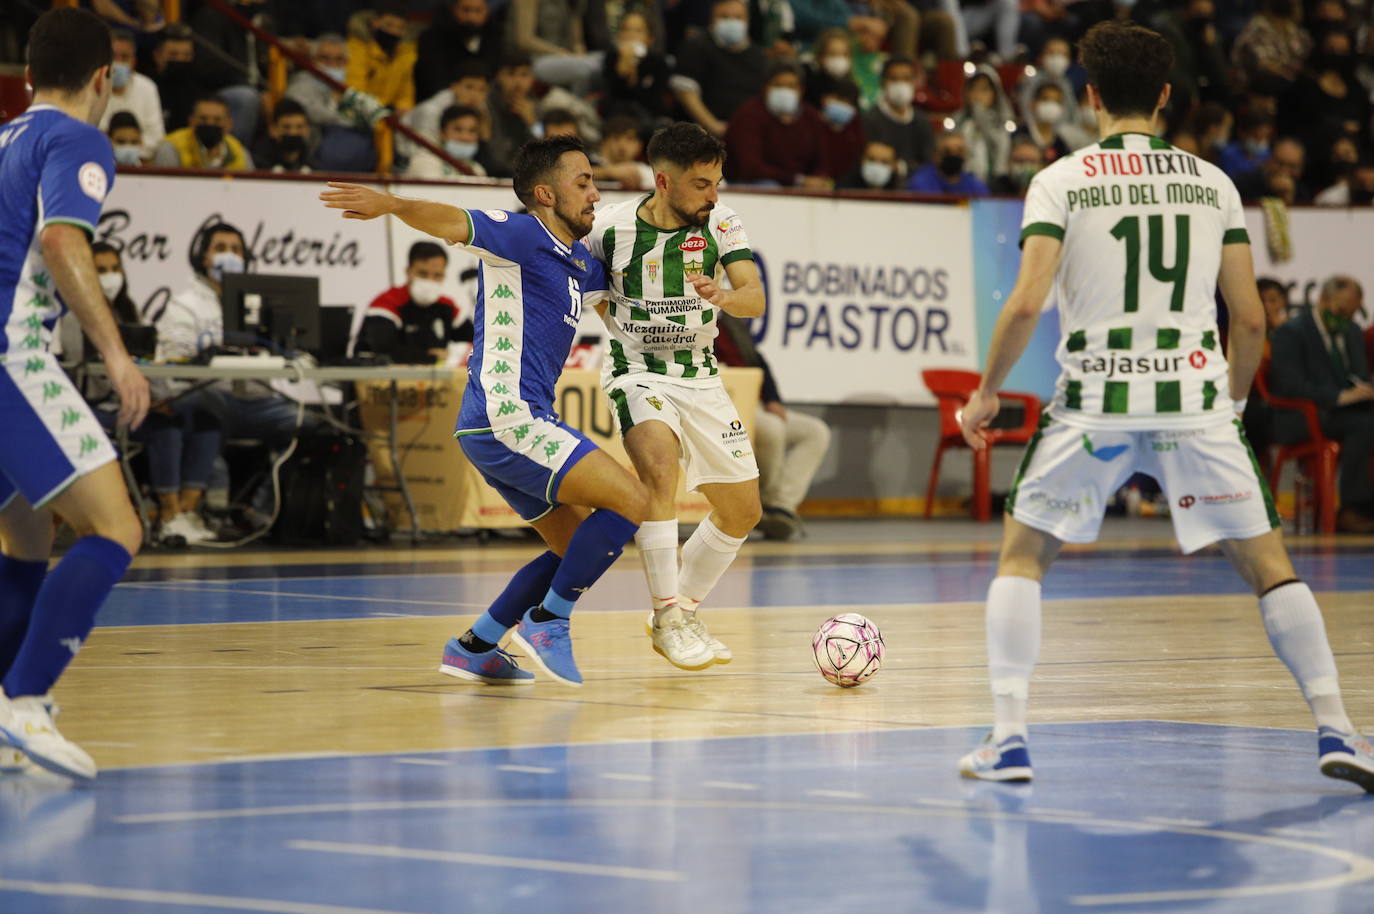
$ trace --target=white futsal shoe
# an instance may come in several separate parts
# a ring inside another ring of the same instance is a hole
[[[52,706],[45,696],[25,696],[14,699],[0,697],[0,743],[18,749],[34,763],[54,773],[78,780],[93,780],[98,770],[94,760],[81,748],[61,735],[53,720]]]
[[[716,661],[711,647],[699,637],[686,620],[686,614],[678,610],[670,610],[653,619],[650,626],[650,633],[654,650],[674,665],[682,669],[695,671],[707,668]]]
[[[684,610],[683,614],[685,622],[695,635],[711,649],[714,663],[722,664],[729,663],[734,657],[729,647],[711,634],[697,612],[689,612]],[[655,614],[652,610],[646,619],[645,630],[647,634],[653,635]]]

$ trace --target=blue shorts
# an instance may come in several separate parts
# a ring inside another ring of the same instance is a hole
[[[563,477],[585,455],[598,448],[579,431],[559,421],[536,417],[526,424],[494,430],[471,431],[459,430],[455,434],[466,457],[517,514],[528,523],[539,520],[558,506],[557,493]]]
[[[50,352],[39,350],[0,354],[0,458],[0,508],[7,506],[20,493],[33,508],[41,508],[78,479],[118,457],[95,415]]]

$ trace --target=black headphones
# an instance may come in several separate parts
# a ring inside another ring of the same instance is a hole
[[[223,221],[219,214],[214,214],[208,218],[194,236],[189,255],[189,263],[194,272],[203,276],[208,272],[204,264],[204,259],[213,236],[220,233],[232,233],[238,236],[244,248],[245,272],[251,271],[255,259],[242,232],[235,226]]]

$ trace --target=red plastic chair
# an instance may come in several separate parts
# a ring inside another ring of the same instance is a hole
[[[967,448],[956,414],[966,403],[980,381],[979,373],[960,370],[926,370],[921,373],[926,386],[936,397],[940,414],[941,430],[932,468],[926,497],[925,518],[931,517],[943,453],[948,448]],[[998,399],[1021,401],[1025,409],[1025,420],[1019,427],[1007,429],[989,429],[990,445],[1026,444],[1034,434],[1040,421],[1041,401],[1032,394],[1001,391]],[[973,451],[974,479],[973,514],[978,521],[986,522],[991,519],[990,448]]]
[[[1283,466],[1290,461],[1297,461],[1300,467],[1313,481],[1311,495],[1316,505],[1295,505],[1298,512],[1315,509],[1318,529],[1325,533],[1334,533],[1336,528],[1337,470],[1340,447],[1339,442],[1326,437],[1321,430],[1316,404],[1309,400],[1279,397],[1271,394],[1267,383],[1268,359],[1261,363],[1254,380],[1255,391],[1271,408],[1294,410],[1303,414],[1308,430],[1308,439],[1301,443],[1277,446],[1270,459],[1269,486],[1276,497]]]

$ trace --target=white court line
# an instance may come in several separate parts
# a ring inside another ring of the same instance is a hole
[[[130,889],[74,883],[48,883],[6,879],[0,878],[0,891],[17,892],[41,895],[98,899],[139,903],[222,909],[238,911],[269,912],[267,914],[408,914],[408,912],[387,911],[320,904],[142,889]]]
[[[917,798],[914,802],[918,803],[922,805],[960,809],[968,808],[968,804],[963,801]]]
[[[1287,827],[1273,827],[1265,829],[1266,833],[1286,837],[1305,839],[1327,840],[1330,836],[1326,832]]]
[[[1145,816],[1144,821],[1163,825],[1193,827],[1205,827],[1211,823],[1201,820],[1197,820],[1155,816]]]
[[[539,766],[530,766],[510,764],[497,765],[497,770],[520,773],[539,774],[552,774],[556,772],[555,768]]]
[[[855,800],[864,799],[866,795],[861,793],[849,791],[822,789],[815,789],[807,791],[809,796],[840,799],[853,799]]]
[[[680,882],[685,880],[684,874],[676,871],[518,857],[509,857],[485,854],[445,851],[437,851],[381,845],[355,844],[306,840],[286,841],[288,849],[364,856],[510,868],[579,875],[664,882]]]
[[[649,775],[629,773],[607,772],[602,772],[600,777],[605,779],[638,782],[651,782],[654,778]]]
[[[1082,811],[1040,807],[1027,807],[1025,811],[1029,814],[1036,815],[1070,817],[1093,817],[1092,813]]]
[[[704,781],[703,786],[711,788],[734,790],[741,790],[750,791],[759,789],[758,785],[740,782],[718,781]]]
[[[449,761],[438,759],[410,758],[397,758],[392,760],[398,764],[402,764],[422,766],[449,767],[452,763]]]

